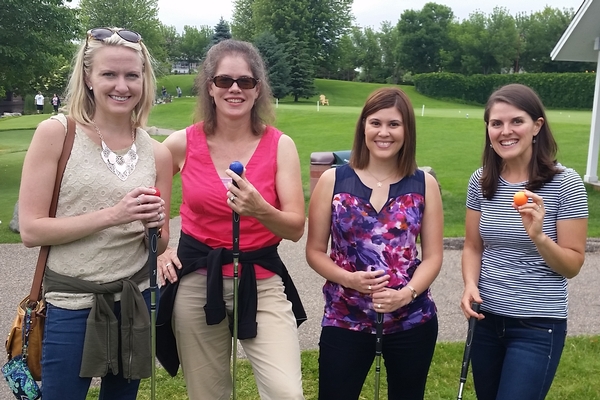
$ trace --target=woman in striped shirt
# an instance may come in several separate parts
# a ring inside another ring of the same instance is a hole
[[[586,192],[580,176],[573,170],[565,167],[556,161],[557,146],[548,124],[543,105],[534,91],[524,85],[510,84],[499,89],[491,95],[485,109],[486,136],[482,167],[473,173],[468,186],[466,220],[466,234],[462,260],[462,270],[465,287],[461,305],[465,316],[479,318],[472,345],[472,365],[475,388],[479,400],[530,399],[544,399],[552,383],[561,355],[567,331],[567,280],[578,274],[584,262],[588,214]],[[516,191],[524,191],[529,201],[520,207],[512,201]],[[481,314],[471,311],[471,302],[481,303]]]

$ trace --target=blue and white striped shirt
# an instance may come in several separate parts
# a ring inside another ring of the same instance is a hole
[[[500,178],[497,191],[492,200],[485,199],[482,194],[480,180],[482,173],[481,167],[472,174],[469,182],[466,205],[470,209],[481,212],[479,230],[484,246],[479,284],[480,294],[483,300],[482,310],[504,316],[519,318],[530,318],[537,317],[566,319],[568,311],[567,279],[553,271],[545,262],[524,229],[520,215],[512,206],[514,193],[524,189],[526,182],[510,183]],[[545,211],[543,231],[547,236],[556,242],[557,238],[556,224],[558,220],[588,218],[588,211],[586,190],[580,177],[573,169],[566,168],[558,164],[562,171],[535,193],[543,197]]]

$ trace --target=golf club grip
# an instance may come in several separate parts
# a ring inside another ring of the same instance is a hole
[[[156,288],[157,284],[157,261],[158,239],[158,228],[154,227],[155,228],[149,228],[149,256],[148,260],[150,283],[150,288]]]
[[[376,355],[381,355],[382,353],[382,349],[383,327],[383,314],[381,313],[377,313],[376,330],[376,346],[375,351]]]
[[[462,364],[460,382],[462,383],[466,382],[470,357],[471,346],[475,327],[478,319],[474,317],[470,317],[468,323],[468,327],[467,338],[465,343],[465,347]],[[471,305],[472,310],[479,314],[480,308],[480,304],[475,302],[474,301]]]

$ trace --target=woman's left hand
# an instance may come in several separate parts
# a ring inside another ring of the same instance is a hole
[[[375,311],[382,313],[388,313],[393,312],[402,307],[408,304],[412,301],[412,292],[407,288],[403,288],[399,290],[388,288],[384,288],[379,291],[372,294],[373,307]]]
[[[544,234],[542,230],[545,213],[544,202],[542,197],[530,191],[526,190],[524,192],[527,197],[532,199],[532,201],[520,206],[515,207],[520,214],[522,219],[523,225],[528,235],[533,241],[540,236]]]

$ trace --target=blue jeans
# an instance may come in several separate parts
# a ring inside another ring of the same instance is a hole
[[[44,400],[85,400],[91,383],[91,378],[79,378],[86,327],[86,322],[91,309],[71,310],[59,308],[47,303],[47,315],[43,342],[42,357],[42,392]],[[119,356],[119,374],[115,375],[110,371],[102,378],[99,400],[136,400],[140,380],[128,380],[123,377],[121,372],[123,368]],[[120,325],[121,319],[120,302],[115,302],[114,311]],[[149,309],[151,292],[145,289],[143,295]],[[119,355],[121,350],[120,335],[119,337]]]
[[[523,319],[504,317],[484,312],[485,319],[478,321],[475,329],[471,351],[471,360],[475,389],[478,400],[543,400],[548,392],[555,375],[563,349],[567,332],[567,321],[563,319],[537,318],[529,318]]]
[[[359,399],[362,388],[375,357],[375,344],[376,336],[372,334],[335,327],[322,327],[319,345],[319,400],[346,400]],[[387,374],[388,392],[388,400],[423,400],[428,372],[433,357],[438,331],[438,322],[436,314],[431,320],[410,330],[384,335],[382,342],[382,353]]]

